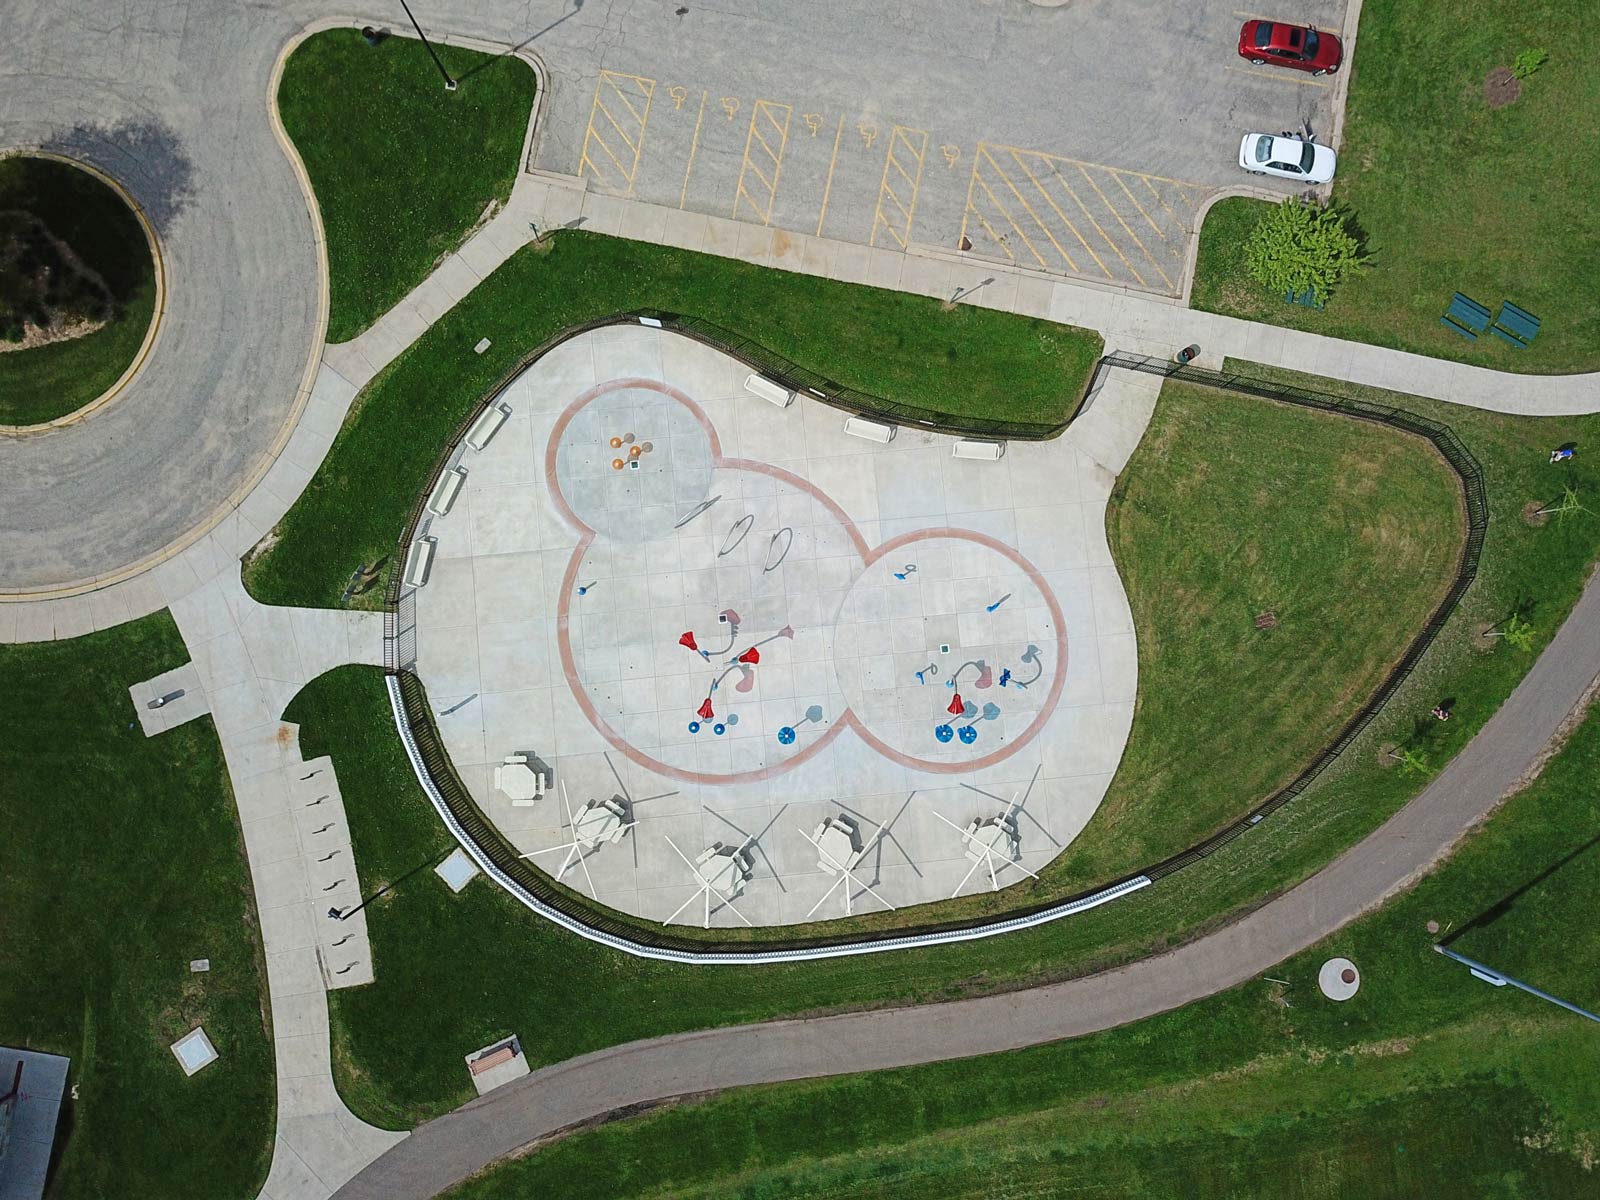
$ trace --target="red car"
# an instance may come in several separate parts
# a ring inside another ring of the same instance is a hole
[[[1269,64],[1285,66],[1319,75],[1337,71],[1342,61],[1342,44],[1337,36],[1311,28],[1263,20],[1250,20],[1241,29],[1238,46],[1239,55],[1258,65]]]

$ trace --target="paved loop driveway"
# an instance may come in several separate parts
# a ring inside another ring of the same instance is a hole
[[[108,574],[156,552],[203,521],[251,474],[286,423],[316,337],[317,268],[306,201],[269,127],[266,102],[272,62],[299,22],[265,7],[223,6],[189,15],[183,5],[144,5],[121,20],[96,0],[69,0],[64,4],[10,4],[0,45],[0,148],[38,144],[94,163],[124,183],[157,227],[167,274],[167,313],[153,352],[141,374],[113,403],[80,424],[40,436],[0,439],[0,512],[4,513],[4,552],[0,556],[0,591],[43,589]]]
[[[981,999],[688,1033],[624,1045],[550,1066],[419,1128],[335,1193],[337,1200],[422,1200],[534,1139],[629,1105],[727,1087],[880,1069],[1005,1050],[1091,1033],[1172,1009],[1243,982],[1326,936],[1410,882],[1439,858],[1517,782],[1600,670],[1600,584],[1592,580],[1572,615],[1512,696],[1453,763],[1387,823],[1311,879],[1249,916],[1174,952],[1104,974]],[[1461,977],[1441,976],[1441,986],[1474,986]]]

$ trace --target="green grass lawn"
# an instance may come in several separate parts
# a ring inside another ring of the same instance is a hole
[[[90,173],[54,160],[18,156],[0,160],[0,211],[15,209],[34,213],[92,269],[102,276],[116,304],[116,316],[102,327],[81,337],[22,350],[0,350],[0,424],[22,425],[46,422],[85,406],[113,385],[137,355],[154,316],[155,270],[143,225],[121,197]]]
[[[148,740],[138,728],[128,686],[184,663],[188,657],[170,616],[162,614],[67,642],[0,646],[0,830],[4,830],[0,903],[0,1043],[70,1056],[72,1098],[63,1106],[51,1198],[253,1198],[267,1173],[275,1122],[275,1082],[260,941],[236,811],[218,740],[208,717]],[[220,1053],[219,1061],[186,1079],[168,1046],[201,1023]],[[210,973],[191,974],[187,964],[198,957],[211,959]]]
[[[650,307],[705,318],[842,384],[876,395],[945,412],[1038,421],[1062,421],[1077,402],[1101,348],[1099,336],[1040,320],[968,306],[945,313],[934,299],[763,268],[708,255],[579,232],[563,232],[542,249],[526,247],[498,269],[366,387],[312,483],[277,528],[272,547],[247,561],[245,583],[265,603],[333,607],[356,566],[390,556],[409,510],[451,432],[482,396],[533,348],[570,327],[618,313]],[[380,586],[363,597],[374,606],[383,598]],[[485,336],[492,344],[481,356],[472,347]]]
[[[461,86],[448,93],[421,41],[390,36],[375,48],[367,46],[356,29],[338,29],[312,35],[293,52],[285,66],[277,98],[281,118],[312,180],[327,239],[331,294],[327,341],[342,342],[355,337],[423,280],[442,257],[455,249],[491,205],[509,198],[535,97],[535,77],[529,65],[511,55],[490,55],[454,46],[436,45],[439,56]]]
[[[1595,1194],[1600,1140],[1600,1086],[1591,1067],[1592,1025],[1524,994],[1487,987],[1431,951],[1427,922],[1436,920],[1454,948],[1593,1009],[1600,1008],[1600,936],[1588,914],[1600,877],[1600,801],[1592,785],[1600,766],[1600,716],[1591,716],[1533,787],[1514,798],[1438,872],[1392,903],[1248,984],[1183,1009],[1106,1033],[1004,1055],[830,1080],[743,1090],[578,1134],[493,1169],[448,1194],[454,1200],[507,1200],[514,1196],[768,1200],[776,1197],[896,1198],[1184,1196],[1230,1198],[1564,1197]],[[1314,983],[1319,964],[1332,954],[1350,956],[1364,972],[1361,992],[1343,1005],[1323,1000]]]
[[[1459,483],[1444,461],[1422,440],[1346,418],[1169,383],[1135,456],[1124,471],[1108,511],[1108,532],[1139,632],[1140,678],[1135,730],[1108,795],[1060,871],[1101,878],[1181,852],[1289,782],[1369,697],[1433,611],[1451,582],[1466,529]],[[1274,629],[1256,629],[1255,618],[1266,611],[1278,618]]]
[[[1600,232],[1591,210],[1598,176],[1591,155],[1575,150],[1600,138],[1600,73],[1582,47],[1592,41],[1594,8],[1583,0],[1549,0],[1487,7],[1420,0],[1370,0],[1363,6],[1333,198],[1353,211],[1373,256],[1373,270],[1337,290],[1323,313],[1288,305],[1247,278],[1243,269],[1242,241],[1264,205],[1237,197],[1220,202],[1205,219],[1191,303],[1194,307],[1519,372],[1563,372],[1600,369]],[[1531,347],[1518,351],[1489,335],[1471,343],[1438,323],[1457,289],[1493,310],[1508,299],[1542,319],[1543,328]],[[1483,100],[1483,77],[1525,48],[1547,48],[1550,62],[1525,83],[1519,101],[1492,111]]]

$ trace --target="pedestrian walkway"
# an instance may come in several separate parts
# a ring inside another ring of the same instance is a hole
[[[905,248],[862,245],[656,205],[590,190],[586,179],[541,172],[520,174],[507,207],[400,304],[358,339],[326,349],[324,361],[357,386],[363,385],[465,293],[539,231],[574,228],[718,255],[764,266],[967,303],[1092,329],[1102,334],[1107,348],[1168,358],[1190,343],[1201,346],[1200,364],[1218,367],[1228,357],[1495,411],[1546,416],[1600,411],[1600,374],[1558,376],[1519,375],[1187,309],[1181,301],[1130,288],[1072,281],[912,242]]]
[[[279,720],[288,701],[313,678],[347,661],[382,664],[382,619],[377,613],[263,607],[244,592],[236,570],[220,572],[170,605],[192,659],[191,667],[218,732],[238,808],[266,960],[277,1073],[278,1121],[272,1166],[262,1200],[322,1200],[401,1136],[375,1129],[351,1115],[335,1091],[325,991],[372,982],[374,972],[351,837],[331,759],[302,760],[296,728]]]

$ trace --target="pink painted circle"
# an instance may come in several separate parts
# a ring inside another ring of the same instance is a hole
[[[902,762],[935,771],[1004,759],[1033,736],[1054,707],[1065,672],[1066,642],[1058,603],[1040,574],[1009,546],[969,530],[945,529],[913,533],[878,550],[846,594],[834,627],[834,672],[863,737]]]

